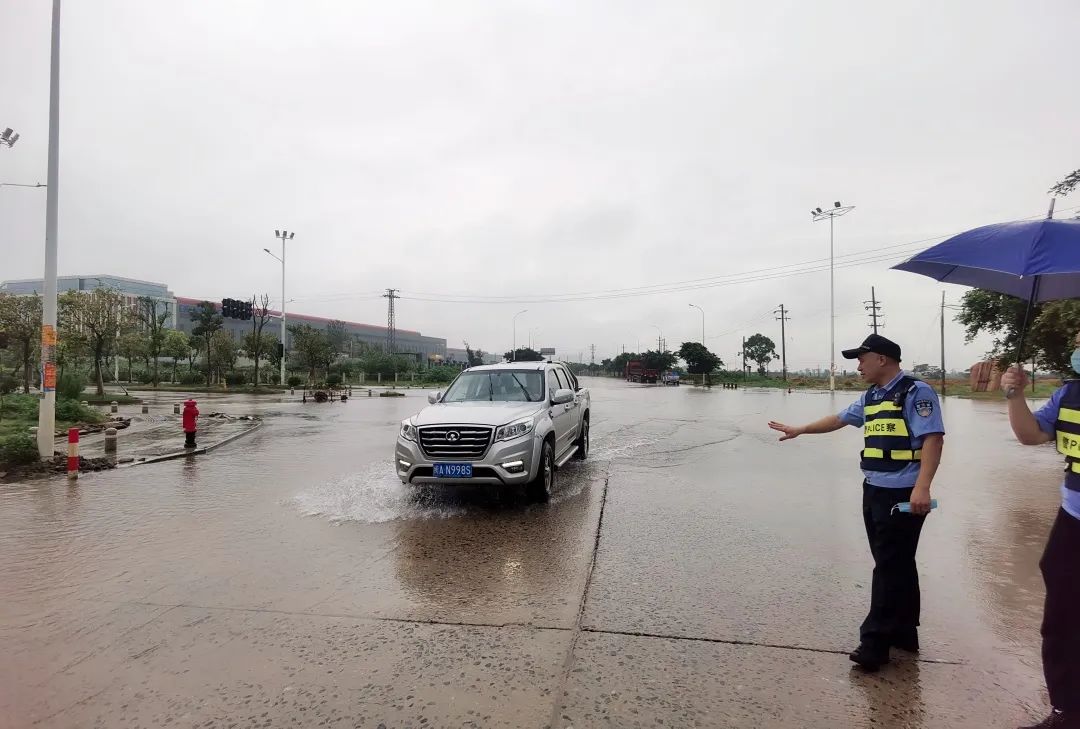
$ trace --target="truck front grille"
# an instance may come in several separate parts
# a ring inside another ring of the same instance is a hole
[[[431,459],[470,460],[479,460],[483,458],[490,444],[494,428],[478,426],[435,426],[419,428],[420,444],[425,455]]]

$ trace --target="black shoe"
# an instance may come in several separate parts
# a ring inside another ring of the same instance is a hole
[[[891,646],[912,653],[919,653],[920,647],[917,628],[894,633],[890,641]]]
[[[1073,713],[1067,714],[1057,711],[1053,711],[1048,717],[1038,724],[1022,727],[1019,729],[1080,729],[1080,715]]]
[[[884,665],[890,662],[888,646],[883,647],[869,644],[864,642],[855,650],[849,654],[850,660],[857,664],[863,669],[869,672],[874,672],[880,669]]]

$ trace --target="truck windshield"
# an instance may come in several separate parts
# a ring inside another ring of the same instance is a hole
[[[542,371],[499,371],[463,373],[451,386],[443,397],[442,402],[491,401],[505,402],[509,401],[536,402],[543,400],[543,375]]]

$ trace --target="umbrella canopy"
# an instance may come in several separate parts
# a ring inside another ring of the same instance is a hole
[[[956,235],[896,265],[894,269],[917,273],[940,281],[990,290],[1037,302],[1080,297],[1080,220],[1060,220],[1044,219],[988,225]]]

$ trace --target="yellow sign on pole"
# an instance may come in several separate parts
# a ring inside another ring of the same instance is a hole
[[[45,346],[56,346],[57,342],[57,334],[54,326],[46,324],[42,326],[42,344]]]

